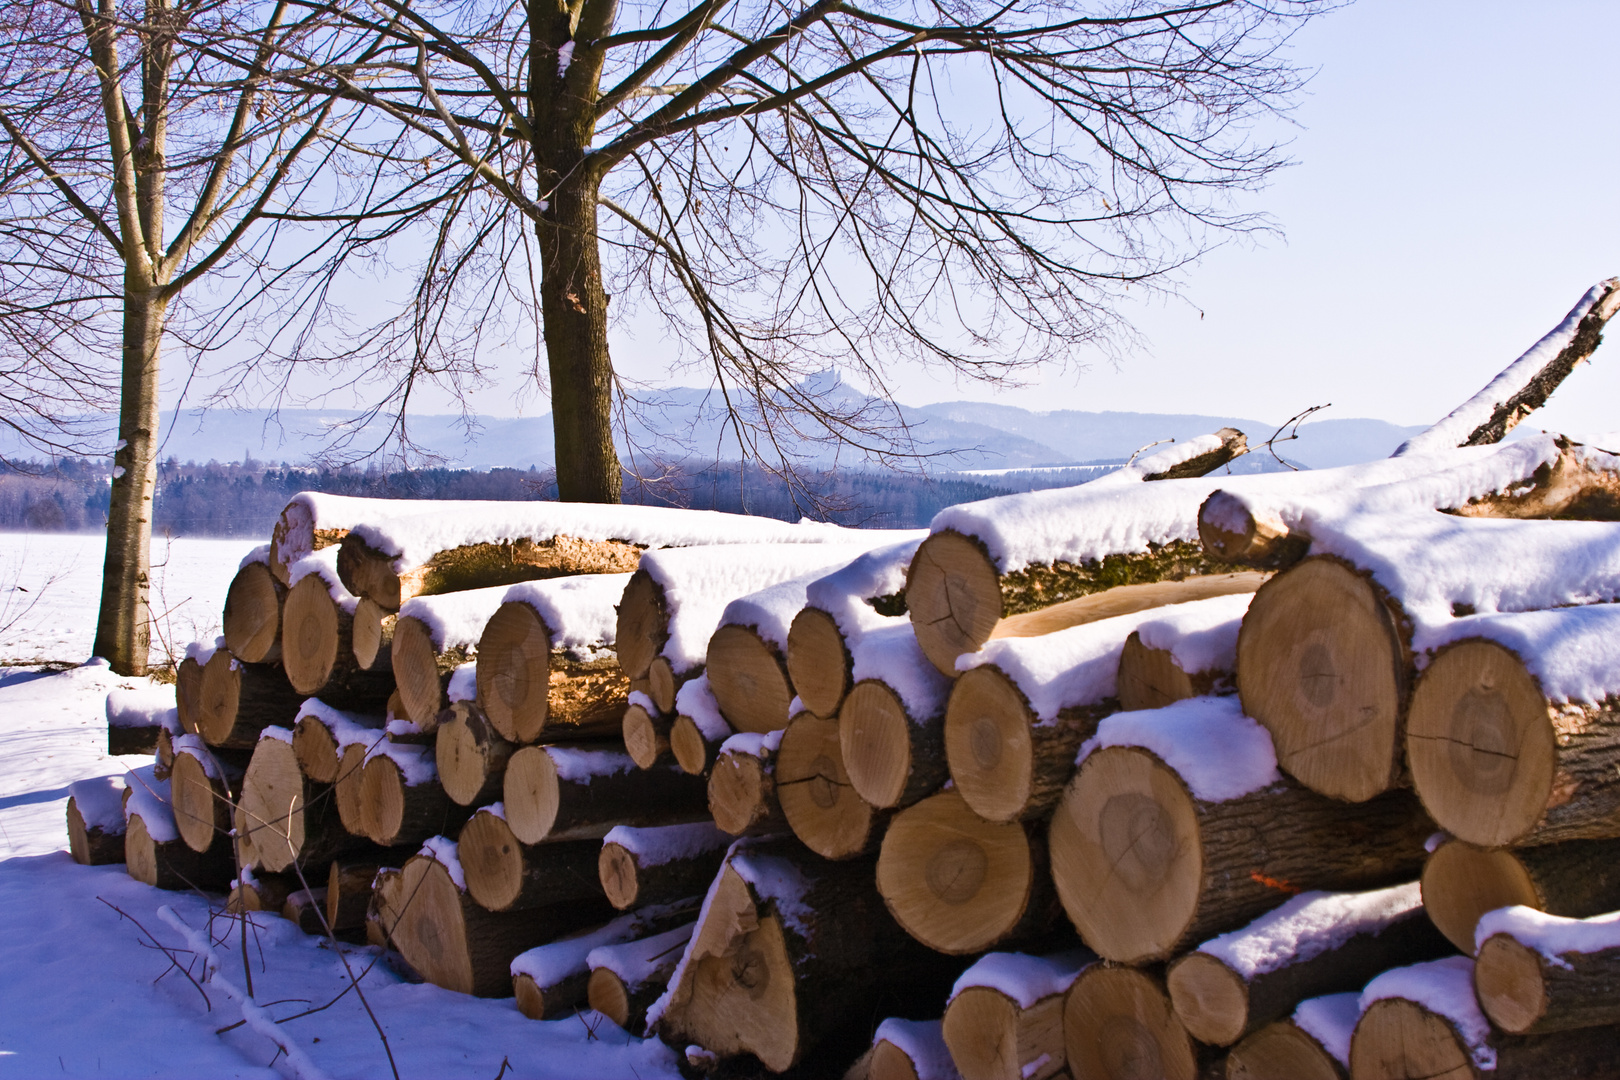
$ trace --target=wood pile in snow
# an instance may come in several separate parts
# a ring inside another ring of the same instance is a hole
[[[109,748],[158,755],[124,781],[73,785],[67,821],[75,859],[117,862],[157,887],[228,890],[231,910],[281,913],[308,930],[381,947],[422,978],[464,993],[514,997],[525,1016],[553,1020],[586,1009],[680,1049],[690,1070],[874,1078],[1340,1078],[1612,1075],[1620,1035],[1620,455],[1549,434],[1495,444],[1595,342],[1620,295],[1609,281],[1489,387],[1388,461],[1313,472],[1217,475],[1246,443],[1226,430],[1139,460],[1100,482],[948,508],[926,532],[866,532],[690,512],[546,504],[404,504],[301,494],[230,585],[222,641],[189,650],[174,697],[109,697]]]

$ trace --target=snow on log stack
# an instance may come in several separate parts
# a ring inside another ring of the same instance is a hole
[[[1620,1016],[1620,457],[1549,434],[1491,446],[1567,366],[1590,352],[1620,287],[1607,283],[1476,400],[1388,461],[1311,472],[1212,476],[1245,446],[1231,430],[1175,446],[1092,484],[948,508],[927,531],[881,532],[632,507],[377,502],[303,494],[231,583],[223,642],[189,649],[174,697],[109,697],[109,749],[159,753],[155,765],[72,787],[67,826],[76,860],[125,862],[130,875],[165,888],[231,889],[230,910],[280,912],[306,929],[390,949],[424,978],[466,994],[513,995],[525,1016],[554,1020],[591,1007],[632,1033],[670,1040],[694,1070],[865,1078],[1264,1080],[1614,1075]]]

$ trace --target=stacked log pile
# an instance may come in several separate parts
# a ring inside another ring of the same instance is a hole
[[[1547,378],[1588,354],[1620,300],[1620,280],[1595,288],[1560,327],[1470,402],[1386,462],[1301,473],[1210,475],[1246,448],[1230,429],[1172,447],[1091,484],[948,508],[926,533],[878,533],[630,507],[392,504],[304,495],[290,503],[270,547],[248,555],[227,597],[225,639],[188,653],[170,720],[163,701],[109,700],[109,744],[159,755],[122,782],[75,785],[68,811],[72,851],[82,863],[124,859],[132,875],[161,887],[228,889],[233,910],[280,912],[309,930],[372,942],[438,986],[504,997],[535,1019],[594,1009],[634,1034],[666,1038],[698,1072],[981,1078],[1564,1076],[1609,1074],[1620,1028],[1620,457],[1549,434],[1490,446],[1548,392]]]

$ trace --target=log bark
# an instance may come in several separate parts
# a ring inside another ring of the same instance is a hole
[[[1587,918],[1620,908],[1620,840],[1578,841],[1520,849],[1483,849],[1459,840],[1448,840],[1435,849],[1424,865],[1422,879],[1423,902],[1431,920],[1460,951],[1474,953],[1476,924],[1486,912],[1518,904],[1559,917]]]
[[[1122,651],[1116,683],[1119,706],[1122,711],[1160,708],[1180,700],[1230,691],[1235,685],[1235,670],[1212,669],[1189,672],[1184,670],[1170,649],[1150,648],[1143,644],[1139,631],[1133,631],[1126,641]]]
[[[1620,946],[1589,951],[1562,951],[1549,958],[1533,944],[1523,943],[1508,933],[1495,933],[1481,944],[1474,972],[1475,988],[1481,1008],[1496,1027],[1511,1035],[1537,1035],[1620,1023]]]
[[[80,865],[109,865],[125,862],[125,823],[121,820],[115,824],[111,822],[88,825],[77,804],[76,797],[69,795],[66,814],[71,856]]]
[[[790,680],[806,709],[820,716],[837,716],[846,694],[853,688],[853,659],[837,622],[830,613],[814,607],[806,607],[795,616],[788,635],[786,662]]]
[[[699,1044],[723,1058],[751,1052],[772,1072],[783,1072],[804,1060],[820,1042],[865,1035],[851,1030],[850,1016],[880,1015],[874,1008],[885,994],[902,994],[916,1010],[937,1011],[950,979],[961,966],[917,947],[890,919],[874,889],[871,862],[827,863],[790,841],[744,844],[731,853],[706,901],[703,915],[654,1029],[669,1042]],[[754,885],[786,869],[791,886]]]
[[[501,794],[506,766],[517,747],[501,736],[475,702],[455,702],[441,717],[436,727],[435,758],[438,773],[446,794],[454,802],[462,806],[479,806],[495,801]]]
[[[708,807],[716,825],[731,835],[783,833],[789,829],[777,796],[775,777],[775,756],[780,740],[767,738],[744,745],[733,745],[722,751],[708,779]]]
[[[295,925],[306,935],[326,937],[328,933],[325,916],[328,894],[326,886],[301,888],[289,893],[280,910],[282,917]]]
[[[166,733],[179,734],[184,730],[180,725],[177,709],[155,711],[129,703],[121,703],[117,692],[108,695],[105,709],[107,725],[107,753],[111,756],[152,754],[158,750],[162,736]],[[198,667],[193,660],[193,668]]]
[[[1148,971],[1098,964],[1082,972],[1069,991],[1064,1006],[1063,1021],[1067,1063],[1072,1075],[1103,1080],[1126,1080],[1150,1076],[1164,1080],[1196,1080],[1215,1071],[1210,1050],[1197,1046],[1177,1019],[1161,977]]]
[[[1288,780],[1226,801],[1197,800],[1182,778],[1148,750],[1112,745],[1089,755],[1069,785],[1051,823],[1051,870],[1064,907],[1086,944],[1109,960],[1137,965],[1165,959],[1212,935],[1235,929],[1303,889],[1361,890],[1411,879],[1419,872],[1433,826],[1410,791],[1397,791],[1361,804],[1346,805],[1317,795]]]
[[[305,696],[291,686],[282,668],[276,665],[245,664],[237,660],[225,649],[215,651],[202,670],[197,699],[196,731],[210,746],[252,750],[266,726],[292,727]]]
[[[417,844],[434,836],[453,833],[468,817],[469,810],[453,802],[445,792],[432,763],[433,753],[421,747],[391,747],[381,746],[367,759],[362,772],[360,789],[361,813],[366,838],[383,847]]]
[[[267,563],[251,562],[241,568],[233,578],[227,592],[222,619],[226,647],[241,660],[252,663],[273,663],[280,660],[281,652],[280,638],[282,609],[288,589],[272,573]]]
[[[402,558],[375,549],[354,535],[344,537],[337,557],[338,573],[345,586],[354,594],[372,600],[386,612],[397,612],[410,598],[460,592],[561,576],[632,572],[639,566],[641,547],[619,540],[588,540],[562,535],[541,539],[519,539],[498,543],[471,543],[436,552],[423,563],[405,566]]]
[[[964,955],[1034,938],[1058,924],[1058,908],[1046,866],[1045,844],[1036,830],[1021,823],[997,824],[979,819],[953,789],[920,802],[896,815],[884,837],[877,866],[877,887],[895,920],[915,939],[940,953]]]
[[[432,856],[417,855],[404,864],[392,899],[384,897],[385,910],[398,914],[382,921],[388,938],[412,967],[431,983],[461,993],[490,997],[511,994],[510,963],[520,952],[604,917],[610,910],[605,903],[575,901],[549,908],[493,913],[480,907],[464,889],[458,888],[445,866]]]
[[[1620,1076],[1615,1059],[1617,1036],[1613,1028],[1597,1027],[1537,1036],[1511,1036],[1492,1031],[1482,1046],[1475,1047],[1454,1021],[1413,1001],[1393,997],[1371,1003],[1358,1023],[1351,1043],[1350,1074],[1353,1080],[1545,1080],[1556,1077],[1609,1078]],[[1483,1068],[1475,1059],[1476,1051],[1494,1056],[1494,1068]]]
[[[570,901],[594,899],[604,896],[597,868],[602,845],[592,840],[564,841],[527,846],[516,839],[503,817],[487,807],[472,815],[459,833],[458,850],[469,895],[488,911],[502,911],[539,908]]]
[[[274,738],[261,739],[247,768],[233,818],[239,850],[244,863],[278,873],[296,864],[301,868],[320,867],[364,843],[344,829],[332,797],[331,785],[320,784],[303,776],[290,743]]]
[[[394,514],[402,505],[399,501],[358,498],[305,492],[296,496],[283,508],[272,531],[268,564],[274,576],[285,585],[290,585],[288,570],[291,564],[317,551],[339,544],[351,528],[363,522]]]
[[[850,859],[875,852],[893,815],[875,810],[855,793],[843,764],[838,722],[802,712],[789,723],[776,754],[774,772],[777,799],[790,829],[811,850],[831,860]]]
[[[1256,1031],[1233,1048],[1227,1056],[1225,1080],[1348,1080],[1347,1064],[1341,1061],[1317,1038],[1291,1019],[1277,1021]]]
[[[1384,891],[1389,918],[1379,919],[1346,910],[1331,897],[1323,897],[1313,905],[1319,913],[1300,915],[1312,924],[1309,936],[1293,939],[1294,952],[1281,956],[1276,916],[1289,912],[1288,905],[1244,929],[1216,940],[1224,949],[1190,952],[1173,962],[1167,970],[1167,985],[1178,1018],[1195,1039],[1214,1046],[1230,1046],[1259,1029],[1292,1013],[1302,1000],[1321,995],[1360,989],[1374,976],[1389,968],[1450,954],[1452,946],[1427,917],[1415,886]],[[1223,957],[1264,956],[1265,971],[1234,965]]]
[[[949,776],[945,750],[945,711],[931,716],[912,716],[898,693],[880,679],[866,678],[854,686],[845,699],[838,715],[840,744],[844,766],[858,796],[877,809],[895,809],[911,805],[939,788]]]
[[[1519,655],[1492,640],[1469,639],[1445,647],[1426,668],[1414,694],[1406,734],[1406,748],[1415,786],[1434,819],[1456,837],[1484,846],[1545,844],[1568,840],[1620,836],[1620,710],[1612,699],[1596,706],[1550,701]]]
[[[283,607],[282,659],[288,681],[301,697],[316,696],[334,708],[365,712],[382,712],[395,686],[391,672],[364,670],[356,658],[353,642],[354,602],[340,603],[332,594],[331,587],[319,573],[309,573],[290,589]]]
[[[651,702],[650,695],[642,701],[632,700],[624,711],[621,728],[626,751],[639,768],[650,768],[671,754],[670,735],[675,719],[672,713],[658,711],[657,706]]]
[[[593,949],[659,934],[691,921],[698,911],[699,902],[695,900],[681,905],[645,907],[600,926],[570,934],[520,955],[511,964],[513,988],[519,1012],[533,1020],[552,1020],[569,1018],[587,1006],[590,971],[587,959]]]
[[[539,843],[546,840],[601,838],[615,825],[650,826],[702,820],[708,816],[704,781],[667,766],[638,771],[631,760],[609,743],[587,749],[550,746],[524,747],[511,756],[504,778],[503,799],[507,820],[521,843]]]
[[[600,847],[597,866],[599,882],[610,903],[619,910],[678,903],[703,894],[718,872],[732,838],[706,822],[645,828],[619,828],[609,833]]]
[[[359,861],[335,860],[331,863],[326,883],[326,922],[336,936],[351,936],[364,931],[371,906],[373,889],[380,871],[399,866],[414,853],[399,849],[369,852]]]
[[[239,878],[233,883],[227,899],[226,910],[228,914],[241,914],[251,912],[280,912],[291,894],[302,887],[296,875],[262,872],[251,875],[245,882]]]
[[[785,659],[778,648],[749,626],[730,624],[719,627],[710,639],[705,666],[711,690],[723,716],[739,732],[763,733],[782,729],[787,722],[794,691],[788,675]]]
[[[160,841],[154,839],[140,813],[130,814],[124,836],[124,863],[131,878],[158,888],[173,891],[224,891],[235,871],[229,842],[218,843],[205,853],[195,852],[179,839]]]
[[[527,603],[516,601],[502,604],[490,618],[477,645],[478,665],[476,675],[479,701],[498,733],[515,743],[598,738],[620,734],[625,700],[631,688],[617,655],[583,662],[552,646],[552,633],[538,613]]]
[[[590,953],[591,972],[587,987],[587,1000],[590,1006],[630,1033],[640,1035],[645,1031],[648,1009],[664,991],[683,955],[694,928],[694,923],[650,937],[617,945],[599,947]]]
[[[352,620],[351,642],[356,664],[365,671],[392,671],[392,644],[398,621],[398,614],[387,612],[369,598],[362,598],[357,602]]]

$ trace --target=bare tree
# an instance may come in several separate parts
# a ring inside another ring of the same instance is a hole
[[[454,162],[464,171],[457,198],[445,201],[404,336],[410,344],[378,359],[401,366],[397,389],[466,360],[468,334],[485,319],[513,317],[491,298],[520,301],[531,288],[553,408],[558,487],[564,500],[616,501],[622,474],[611,434],[616,376],[608,351],[609,301],[617,318],[656,309],[682,345],[681,359],[709,368],[743,449],[769,461],[797,438],[829,437],[876,456],[893,451],[870,399],[817,400],[804,378],[830,361],[857,372],[888,402],[885,374],[903,357],[994,383],[1113,339],[1123,329],[1116,303],[1127,288],[1156,285],[1225,236],[1259,222],[1231,208],[1231,193],[1259,186],[1283,158],[1250,122],[1288,103],[1301,78],[1280,53],[1290,32],[1328,0],[1061,0],[1022,5],[990,0],[895,0],[870,8],[841,0],[787,6],[768,0],[697,0],[679,8],[659,0],[535,0],[527,6],[463,0],[333,0],[331,11],[382,43],[369,61],[329,67],[310,57],[294,85],[364,102],[400,125],[413,161]]]

